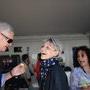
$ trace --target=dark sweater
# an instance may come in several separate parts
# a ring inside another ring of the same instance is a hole
[[[49,70],[47,78],[45,81],[44,85],[42,80],[41,82],[40,80],[40,90],[69,90],[69,88],[66,74],[65,73],[61,66],[59,64],[55,64],[57,65],[54,65],[50,67],[49,66]]]

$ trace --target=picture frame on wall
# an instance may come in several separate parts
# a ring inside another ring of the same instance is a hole
[[[14,52],[22,52],[22,47],[14,47]]]

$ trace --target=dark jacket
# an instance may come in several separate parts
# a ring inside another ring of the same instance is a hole
[[[54,65],[50,67],[49,68],[48,76],[47,79],[46,78],[44,85],[42,80],[40,83],[40,90],[69,90],[69,88],[66,74],[65,73],[61,66],[59,64],[55,64],[57,65]],[[42,86],[42,84],[43,84],[43,85]]]

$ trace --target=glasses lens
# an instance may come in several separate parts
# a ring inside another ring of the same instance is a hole
[[[13,41],[13,39],[10,39],[9,38],[2,33],[1,34],[7,39],[9,39],[7,42],[10,43],[14,42]]]
[[[10,39],[6,42],[11,43],[14,41],[11,39]]]

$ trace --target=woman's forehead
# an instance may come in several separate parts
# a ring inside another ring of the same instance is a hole
[[[53,43],[52,43],[48,41],[44,43],[44,45],[52,48],[56,48]]]
[[[85,54],[85,51],[81,50],[77,51],[80,52],[84,52]]]
[[[82,50],[80,50],[79,49],[78,54],[86,54],[86,52]]]
[[[48,42],[43,43],[50,46],[53,45],[53,46],[55,45],[51,42],[47,41]]]

